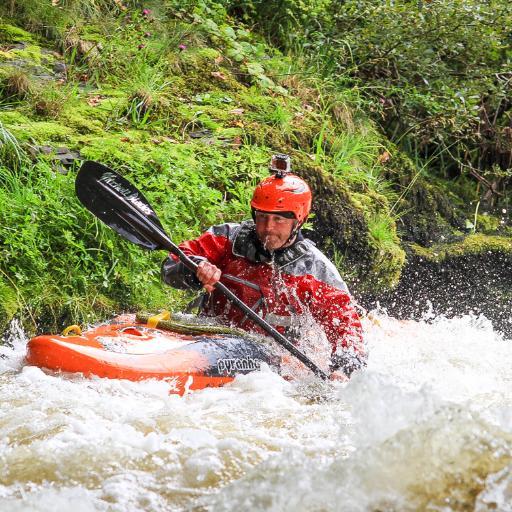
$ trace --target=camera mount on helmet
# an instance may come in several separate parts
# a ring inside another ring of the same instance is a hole
[[[276,178],[284,178],[286,175],[291,173],[291,160],[290,156],[286,154],[281,154],[280,153],[272,155],[269,167],[270,172],[275,175]]]

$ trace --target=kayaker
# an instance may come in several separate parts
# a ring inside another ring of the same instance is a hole
[[[200,266],[195,275],[172,254],[162,263],[162,280],[177,289],[205,289],[208,293],[200,308],[207,315],[221,317],[224,321],[248,330],[260,330],[221,294],[215,291],[215,285],[220,279],[244,302],[259,313],[268,322],[291,339],[299,335],[308,314],[322,327],[332,347],[331,368],[334,378],[343,378],[366,364],[366,353],[363,341],[361,324],[345,283],[334,265],[312,242],[304,237],[300,229],[310,213],[312,198],[310,188],[304,180],[290,172],[290,161],[287,155],[274,155],[270,167],[272,174],[256,186],[251,202],[253,220],[212,226],[198,238],[180,244],[180,248]]]

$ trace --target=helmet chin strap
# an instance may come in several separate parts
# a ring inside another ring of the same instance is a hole
[[[287,244],[293,242],[294,238],[295,239],[302,224],[297,221],[295,221],[292,229],[290,235],[285,243],[280,247],[282,247]]]

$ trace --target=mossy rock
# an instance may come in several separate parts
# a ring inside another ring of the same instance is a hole
[[[9,44],[10,43],[28,43],[34,41],[34,37],[31,33],[13,25],[8,24],[4,23],[0,23],[0,42]]]
[[[412,251],[418,256],[428,261],[440,263],[448,259],[460,258],[464,258],[470,255],[476,255],[485,256],[494,253],[500,253],[508,256],[512,259],[512,238],[486,235],[477,233],[463,237],[461,241],[449,244],[437,244],[431,247],[427,248],[412,243],[411,247]]]
[[[28,142],[40,144],[62,143],[66,144],[72,142],[74,131],[71,127],[65,126],[58,122],[44,121],[30,121],[19,124],[12,124],[4,122],[5,114],[1,113],[0,119],[16,138],[21,142]]]
[[[507,216],[507,210],[499,212],[496,212],[494,215],[486,212],[482,214],[477,215],[476,222],[474,228],[476,232],[492,235],[498,235],[512,237],[512,227],[509,223],[509,219]]]
[[[18,311],[20,307],[16,291],[11,285],[6,283],[4,279],[0,279],[0,332],[2,332]]]
[[[0,62],[2,65],[6,64],[1,61],[8,61],[15,60],[16,56],[11,52],[10,51],[6,51],[0,50]]]
[[[481,215],[477,215],[476,224],[476,230],[483,233],[488,234],[496,233],[500,229],[501,225],[501,219],[497,217],[486,214]]]
[[[10,51],[13,54],[19,59],[38,66],[42,65],[42,56],[41,47],[35,44],[31,44],[22,49],[14,49]]]
[[[454,230],[464,229],[467,216],[458,197],[438,185],[438,180],[429,181],[405,154],[395,147],[392,151],[392,155],[390,159],[385,165],[384,177],[391,182],[400,195],[398,206],[398,212],[400,219],[398,226],[400,236],[405,241],[416,243],[424,246],[428,246],[440,241],[452,239]]]
[[[422,317],[425,313],[430,316],[442,314],[448,316],[474,314],[482,314],[492,321],[495,329],[508,336],[512,336],[512,317],[510,307],[512,300],[512,237],[491,236],[480,234],[473,234],[451,244],[440,244],[427,248],[414,244],[408,247],[407,263],[403,271],[398,287],[391,292],[367,294],[362,301],[369,309],[378,303],[392,315],[401,318]]]
[[[105,124],[112,110],[111,104],[106,100],[96,107],[92,107],[83,101],[76,101],[71,104],[65,106],[64,110],[59,117],[59,121],[64,125],[72,129],[79,134],[95,134],[99,135],[104,133]]]
[[[405,254],[396,235],[389,244],[370,239],[368,222],[363,211],[352,201],[350,192],[342,183],[319,168],[310,164],[303,158],[299,162],[295,164],[297,173],[306,179],[313,191],[314,230],[311,237],[328,255],[336,261],[336,252],[341,253],[343,261],[340,270],[343,276],[361,292],[373,288],[381,290],[388,289],[397,284],[405,261]]]
[[[216,63],[215,61],[221,57],[221,52],[213,48],[203,47],[199,47],[197,48],[188,48],[181,52],[178,57],[180,62],[185,65],[197,69],[205,69],[205,67],[212,70],[216,69]]]

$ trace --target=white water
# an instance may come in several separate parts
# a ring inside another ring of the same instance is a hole
[[[512,342],[495,334],[487,320],[471,317],[450,320],[439,318],[430,323],[398,321],[379,315],[377,324],[367,322],[367,335],[371,352],[368,369],[329,391],[311,382],[289,383],[267,370],[241,377],[225,388],[204,390],[181,398],[168,394],[168,383],[151,381],[141,383],[49,375],[34,367],[22,367],[26,341],[21,334],[11,336],[10,346],[0,347],[0,511],[165,511],[169,510],[348,511],[512,511]]]

